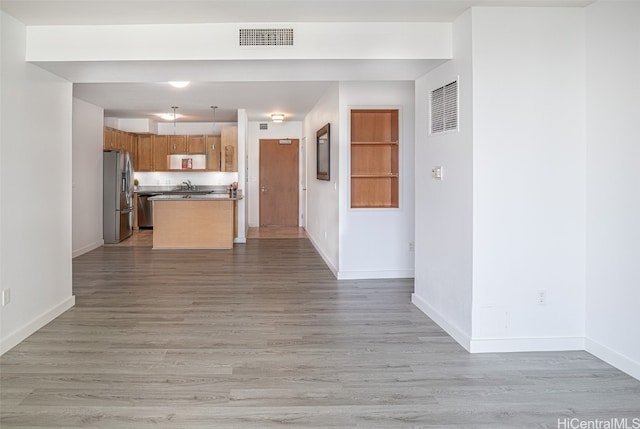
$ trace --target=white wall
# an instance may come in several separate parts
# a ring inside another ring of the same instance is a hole
[[[472,351],[579,349],[584,347],[585,223],[585,11],[579,8],[477,8],[472,10],[473,70],[473,212],[473,296]],[[546,305],[538,305],[538,290],[546,291]]]
[[[333,273],[337,276],[339,264],[339,248],[340,240],[339,231],[338,184],[340,177],[339,133],[342,126],[339,113],[339,86],[336,82],[328,89],[305,118],[304,123],[304,135],[307,143],[306,170],[307,197],[306,230],[308,237]],[[316,153],[315,149],[316,131],[328,123],[330,124],[330,181],[316,180]]]
[[[74,97],[73,101],[72,170],[72,240],[73,256],[75,257],[94,249],[103,244],[103,198],[102,194],[103,180],[103,109]]]
[[[173,122],[161,122],[157,124],[157,134],[162,135],[171,135],[175,134],[182,135],[198,135],[202,134],[209,135],[220,135],[222,128],[230,126],[237,126],[238,122],[176,122],[175,128]],[[124,120],[119,119],[119,123]]]
[[[375,23],[331,22],[331,31],[327,31],[327,23],[299,23],[268,23],[252,24],[230,23],[159,25],[112,25],[84,26],[80,25],[34,26],[29,27],[29,50],[26,57],[30,61],[77,61],[176,60],[293,59],[369,59],[390,58],[401,59],[450,58],[450,24],[430,22]],[[238,46],[238,28],[269,28],[294,28],[296,45],[270,48]]]
[[[260,155],[260,139],[280,139],[282,138],[301,139],[303,134],[302,122],[296,121],[287,121],[280,123],[276,123],[264,121],[256,122],[252,121],[247,124],[247,164],[248,168],[247,175],[248,182],[247,191],[248,215],[248,224],[251,228],[259,226],[259,214],[260,194],[259,189],[260,167],[259,153]],[[269,129],[265,130],[260,130],[260,123],[267,123]]]
[[[238,235],[235,239],[235,243],[246,243],[246,235],[248,228],[247,216],[248,214],[248,200],[246,197],[246,193],[248,182],[247,176],[248,170],[248,117],[245,109],[238,109],[238,128],[237,132],[238,146],[238,180],[238,189],[245,193],[245,197],[237,202],[238,215]]]
[[[72,84],[25,62],[26,27],[7,14],[0,12],[1,50],[1,159],[0,178],[1,223],[0,228],[0,282],[2,290],[11,288],[11,302],[0,310],[1,331],[0,336],[0,352],[5,352],[52,320],[73,305],[71,260],[72,246]],[[25,193],[25,189],[42,191]]]
[[[640,3],[599,2],[587,8],[587,219],[586,322],[587,350],[606,361],[640,379],[640,343],[638,334],[640,325],[640,247],[640,149],[637,126],[640,121],[640,25]]]
[[[340,246],[339,278],[393,278],[414,277],[414,254],[409,248],[409,243],[414,241],[414,103],[415,94],[414,82],[387,82],[341,82],[339,92],[340,114],[340,122],[338,151],[341,162],[339,168]],[[400,194],[399,199],[399,209],[350,209],[350,110],[355,108],[398,108],[400,112],[399,175]]]
[[[415,100],[416,117],[415,180],[415,291],[411,300],[466,348],[470,348],[472,295],[472,269],[473,161],[473,114],[472,107],[473,93],[472,68],[471,11],[467,11],[453,23],[453,40],[454,58],[425,76],[416,81]],[[429,96],[431,91],[457,79],[459,89],[459,132],[429,136]],[[436,180],[431,177],[431,169],[436,166],[443,166],[443,180]]]

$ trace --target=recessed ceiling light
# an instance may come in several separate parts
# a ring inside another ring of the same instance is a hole
[[[169,84],[174,87],[179,88],[183,88],[189,85],[190,83],[190,81],[169,81]]]
[[[161,113],[157,115],[162,118],[164,120],[170,121],[174,119],[174,113]],[[179,118],[183,115],[177,114],[175,114],[175,119]]]
[[[271,118],[274,123],[279,123],[283,122],[285,115],[280,113],[278,114],[273,114],[272,113]]]

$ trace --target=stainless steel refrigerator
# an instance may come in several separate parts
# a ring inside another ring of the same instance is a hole
[[[133,228],[133,197],[134,193],[133,176],[133,169],[131,159],[128,153],[119,151],[104,152],[103,165],[103,231],[105,243],[117,243],[131,236]]]

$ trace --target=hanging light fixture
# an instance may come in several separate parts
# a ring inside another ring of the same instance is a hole
[[[213,123],[212,121],[213,128],[215,131],[216,115],[216,108],[217,110],[218,106],[210,106],[213,111]]]
[[[173,120],[174,136],[176,133],[176,110],[180,107],[176,106],[171,106],[171,107],[173,110]]]

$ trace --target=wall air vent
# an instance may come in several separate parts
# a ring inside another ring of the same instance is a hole
[[[457,80],[448,84],[436,89],[431,92],[430,101],[430,133],[435,134],[450,131],[458,131],[458,84]]]
[[[239,46],[293,46],[293,28],[262,29],[255,29],[257,28],[245,29],[240,28],[239,31]]]
[[[260,123],[259,125],[259,129],[262,130],[268,130],[268,124],[266,123]]]

